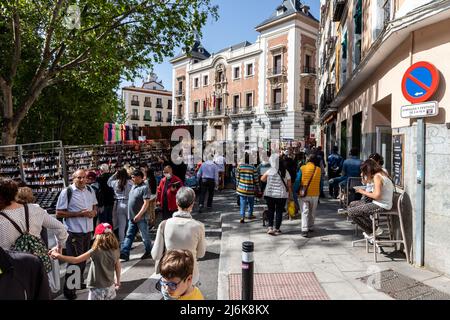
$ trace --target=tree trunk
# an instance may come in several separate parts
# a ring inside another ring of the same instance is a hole
[[[12,145],[16,144],[18,127],[13,125],[11,119],[3,119],[3,124],[1,142],[2,145]]]

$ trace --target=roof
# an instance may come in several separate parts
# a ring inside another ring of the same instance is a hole
[[[227,51],[231,49],[231,51],[233,51],[242,48],[252,45],[250,42],[246,41],[239,43],[223,49],[217,52],[217,54]]]
[[[278,6],[270,18],[267,19],[255,27],[257,29],[267,24],[284,18],[290,15],[297,13],[314,20],[314,21],[319,22],[309,11],[308,11],[307,15],[303,10],[304,6],[301,2],[300,0],[283,0],[282,4]],[[279,10],[281,10],[284,9],[284,13],[277,15]]]
[[[123,87],[122,90],[139,92],[144,93],[159,95],[163,95],[172,96],[172,91],[165,90],[161,90],[147,89],[138,87],[126,86],[127,87]]]
[[[211,55],[202,45],[198,39],[197,41],[195,41],[194,45],[191,51],[190,50],[190,54],[192,58],[196,58],[202,60],[204,60],[210,57]],[[172,61],[183,57],[187,57],[187,53],[185,52],[181,52],[170,61]]]

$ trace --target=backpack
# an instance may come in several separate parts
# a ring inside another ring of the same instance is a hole
[[[11,223],[15,228],[21,235],[16,239],[15,243],[10,250],[28,253],[32,254],[38,257],[42,262],[45,269],[48,274],[52,269],[52,265],[50,259],[48,255],[48,249],[44,243],[41,239],[29,233],[29,213],[28,206],[26,203],[24,206],[25,211],[26,223],[26,230],[24,233],[16,223],[3,212],[0,212],[0,216],[1,215],[11,222]]]
[[[67,206],[68,208],[72,197],[73,191],[71,187],[72,186],[70,186],[66,188],[67,196]],[[87,190],[91,193],[95,192],[94,188],[88,185],[86,185]]]

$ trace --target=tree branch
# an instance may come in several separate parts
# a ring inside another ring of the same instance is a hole
[[[16,9],[14,9],[13,19],[14,39],[15,46],[14,47],[14,51],[8,83],[11,85],[15,76],[17,71],[17,67],[21,56],[21,41],[20,26],[20,22],[19,15]]]

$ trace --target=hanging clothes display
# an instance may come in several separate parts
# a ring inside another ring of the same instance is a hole
[[[119,124],[115,124],[116,131],[114,132],[116,133],[115,136],[115,142],[118,143],[121,141],[121,125]]]
[[[124,143],[125,143],[127,139],[126,138],[126,127],[123,123],[121,126],[121,139],[123,142]]]

